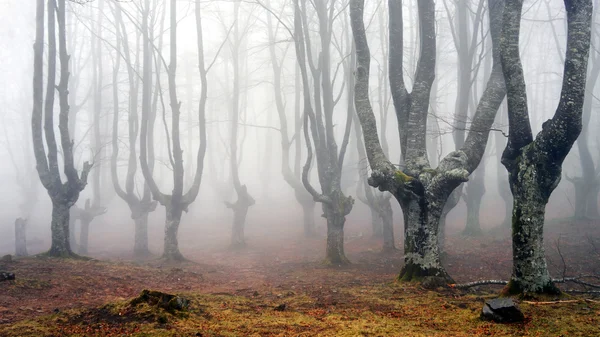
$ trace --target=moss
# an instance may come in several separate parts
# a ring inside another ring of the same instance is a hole
[[[399,170],[397,170],[394,175],[397,182],[401,184],[404,184],[413,180],[415,179]]]

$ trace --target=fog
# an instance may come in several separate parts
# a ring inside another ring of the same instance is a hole
[[[244,230],[248,247],[259,238],[280,241],[303,236],[303,213],[294,191],[282,176],[281,125],[274,91],[282,94],[290,152],[288,165],[299,180],[299,167],[304,165],[307,153],[303,134],[297,132],[302,123],[301,96],[293,38],[293,5],[288,1],[202,1],[201,8],[205,66],[210,67],[207,77],[206,124],[207,147],[198,197],[184,213],[178,235],[183,256],[193,251],[228,249],[234,213],[224,203],[236,201],[231,171],[231,134],[234,87],[234,62],[238,63],[237,83],[239,90],[237,157],[241,182],[257,203],[248,209]],[[67,1],[67,50],[71,56],[69,92],[75,165],[80,172],[86,160],[94,164],[87,184],[76,204],[83,209],[86,199],[106,208],[106,213],[94,218],[89,227],[89,255],[101,257],[131,257],[135,229],[128,206],[115,192],[110,172],[110,159],[113,149],[114,92],[119,95],[117,179],[124,187],[129,156],[128,123],[131,77],[136,81],[138,115],[142,107],[140,29],[144,1],[93,1],[80,4]],[[27,238],[30,255],[47,251],[51,243],[50,228],[52,204],[36,172],[31,133],[33,46],[35,35],[35,1],[1,1],[2,30],[0,34],[0,116],[2,125],[0,141],[0,255],[15,253],[14,219],[28,218]],[[566,37],[566,21],[562,1],[525,1],[521,31],[521,54],[527,88],[533,134],[541,130],[542,123],[553,115],[560,96]],[[457,34],[454,1],[436,1],[437,58],[435,88],[432,93],[427,136],[432,166],[454,149],[455,115],[457,91],[458,58],[453,34]],[[200,142],[198,109],[201,94],[194,1],[177,0],[176,92],[181,103],[180,132],[184,173],[184,193],[192,186]],[[163,194],[173,190],[173,168],[167,149],[171,144],[164,128],[173,133],[167,67],[170,63],[170,7],[167,1],[151,1],[149,20],[153,30],[153,66],[160,66],[160,89],[153,78],[152,93],[163,92],[153,104],[158,104],[154,131],[155,164],[153,177]],[[388,43],[386,2],[368,0],[364,14],[372,58],[370,92],[381,135],[382,106],[386,114],[385,136],[391,161],[399,164],[400,146],[394,110],[383,68]],[[506,207],[498,186],[508,187],[505,168],[499,163],[508,130],[505,104],[501,106],[480,168],[485,167],[484,192],[479,218],[484,232],[502,224]],[[345,1],[336,2],[330,65],[336,102],[333,117],[336,142],[341,145],[349,106],[345,63],[350,55],[352,38]],[[359,168],[368,164],[358,156],[356,138],[351,131],[342,170],[342,190],[356,199],[345,225],[345,236],[371,236],[370,208],[355,197],[360,188]],[[470,115],[485,87],[491,60],[491,47],[487,15],[483,15],[476,34],[475,63],[478,67],[469,96]],[[418,53],[416,3],[405,2],[404,67],[408,73],[416,67]],[[563,178],[547,205],[546,219],[570,217],[575,211],[574,184]],[[149,250],[157,256],[162,252],[166,209],[159,204],[148,220]],[[458,235],[466,224],[466,207],[463,199],[449,214],[446,235]],[[314,61],[319,40],[318,19],[310,4],[307,22]],[[563,175],[581,176],[579,152],[575,145],[563,165]],[[403,218],[399,204],[392,199],[396,247],[402,246]],[[594,131],[599,122],[596,113],[599,87],[593,88],[592,115],[584,127]],[[326,237],[327,229],[319,203],[314,212],[317,236]],[[143,195],[144,178],[139,167],[139,138],[136,143],[138,165],[134,180],[136,195]],[[599,140],[595,132],[585,133],[594,162],[598,161]],[[275,88],[270,45],[281,68],[280,88]],[[478,6],[473,2],[465,24],[471,31]],[[309,182],[319,190],[318,171],[313,160]],[[117,45],[117,34],[128,38],[129,54]],[[122,9],[122,21],[115,25],[115,7]],[[597,40],[597,21],[593,26],[593,41]],[[126,62],[132,62],[132,74],[128,74]],[[118,58],[121,64],[115,76],[115,65]],[[268,29],[270,23],[274,32],[270,40]],[[60,168],[64,160],[59,147]],[[81,230],[75,226],[77,240]],[[595,42],[591,54],[597,54]],[[412,86],[410,74],[406,85]]]

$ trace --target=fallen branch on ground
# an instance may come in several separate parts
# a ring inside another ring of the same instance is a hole
[[[460,284],[450,284],[449,286],[452,288],[461,289],[465,289],[476,286],[485,285],[504,285],[508,284],[508,281],[500,280],[479,280],[481,281],[477,281]]]

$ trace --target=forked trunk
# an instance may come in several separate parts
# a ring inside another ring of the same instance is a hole
[[[50,249],[47,254],[48,256],[59,257],[69,257],[75,255],[72,251],[69,240],[69,221],[70,215],[69,211],[70,207],[62,203],[53,200],[53,205],[51,226],[52,240],[52,244]]]
[[[302,204],[303,213],[304,233],[305,237],[316,237],[315,228],[314,211],[316,203],[314,201],[310,201]]]
[[[164,247],[163,258],[167,260],[183,261],[185,259],[179,250],[178,239],[178,231],[181,219],[182,214],[182,210],[180,208],[171,206],[170,205],[166,207],[166,223],[165,228]]]
[[[350,263],[348,259],[346,258],[344,250],[344,232],[345,216],[328,206],[324,205],[324,209],[327,221],[327,235],[326,258],[326,263],[333,265],[345,265]]]
[[[134,245],[134,249],[133,253],[135,258],[140,258],[149,257],[150,253],[148,246],[148,213],[143,213],[134,219],[135,224]]]
[[[513,270],[511,280],[503,291],[508,294],[520,294],[543,293],[556,294],[561,293],[553,283],[547,268],[543,239],[543,231],[545,211],[547,201],[542,192],[531,183],[528,188],[518,188],[513,186],[514,201],[512,222],[513,256]]]

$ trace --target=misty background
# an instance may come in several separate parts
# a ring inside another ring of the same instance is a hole
[[[293,27],[293,6],[290,1],[240,1],[237,20],[234,14],[235,1],[206,1],[202,1],[205,63],[212,66],[208,74],[208,96],[206,108],[207,150],[199,196],[182,218],[179,241],[183,253],[196,249],[224,249],[229,245],[232,215],[223,202],[235,200],[229,164],[233,55],[239,56],[241,89],[238,143],[239,176],[257,202],[248,212],[245,233],[250,247],[253,237],[268,237],[274,240],[302,236],[302,209],[281,173],[281,125],[276,110],[269,46],[274,46],[276,57],[282,68],[281,82],[293,158],[299,153],[303,166],[306,154],[303,136],[294,132],[297,122],[298,76],[293,43],[287,27]],[[123,64],[114,82],[113,69],[117,58],[125,59],[124,51],[116,52],[115,1],[97,0],[86,4],[67,3],[67,44],[71,59],[70,100],[72,113],[77,110],[73,134],[75,165],[80,170],[85,160],[95,163],[92,172],[99,170],[101,203],[108,211],[93,220],[90,227],[89,251],[91,255],[126,255],[132,246],[134,231],[129,208],[114,192],[110,172],[114,110],[113,89],[116,85],[119,92],[119,176],[124,182],[128,155],[127,129],[128,74]],[[27,238],[33,254],[44,251],[50,247],[50,224],[52,204],[36,173],[31,137],[33,46],[35,34],[35,1],[0,0],[0,76],[3,80],[0,86],[0,255],[14,252],[14,220],[19,217],[28,218]],[[533,132],[537,133],[545,120],[553,116],[560,94],[566,35],[566,21],[562,1],[556,0],[525,1],[520,40]],[[458,74],[456,45],[454,41],[455,1],[436,1],[438,61],[428,128],[428,135],[432,164],[454,149],[453,137]],[[181,109],[181,135],[185,173],[184,188],[188,189],[193,178],[198,144],[198,107],[201,85],[198,71],[194,1],[178,0],[177,73],[176,80]],[[387,84],[381,81],[387,46],[387,1],[368,1],[365,10],[365,22],[371,49],[371,99],[380,123],[382,111],[388,119],[385,135],[392,160],[401,156],[396,122]],[[481,228],[487,231],[503,223],[506,205],[501,195],[501,187],[507,188],[506,171],[499,161],[508,130],[504,103],[498,114],[484,159],[478,170],[484,173],[485,192],[480,213]],[[339,144],[343,135],[348,105],[342,63],[349,53],[352,36],[348,22],[347,1],[338,1],[332,49],[332,73],[338,73],[333,92],[340,95],[334,116]],[[160,104],[154,130],[156,159],[154,176],[162,191],[172,190],[172,170],[167,151],[165,124],[170,125],[167,78],[164,66],[161,71],[161,88],[153,88],[164,93],[164,113]],[[486,15],[481,15],[477,40],[476,59],[479,68],[473,85],[470,105],[474,106],[483,90],[491,62],[491,46]],[[155,45],[163,37],[156,62],[169,62],[169,2],[152,0]],[[570,217],[574,211],[574,186],[568,179],[562,179],[547,206],[546,219]],[[357,196],[358,170],[367,163],[359,161],[355,137],[351,135],[341,176],[346,195]],[[405,69],[415,69],[418,53],[415,1],[405,5]],[[345,223],[346,236],[371,235],[369,207],[357,200]],[[140,1],[119,1],[123,11],[123,26],[133,49],[139,37]],[[148,217],[150,250],[157,254],[163,247],[165,208],[160,206]],[[595,162],[600,156],[600,138],[596,132],[599,89],[595,88],[591,98],[592,114],[585,133]],[[447,235],[456,235],[465,227],[466,205],[462,202],[449,214]],[[563,175],[578,176],[582,173],[578,149],[574,146],[563,166]],[[402,241],[402,214],[397,202],[392,202],[397,247]],[[325,237],[325,221],[317,204],[315,215],[317,233]],[[314,43],[318,41],[317,17],[313,15],[307,18]],[[77,204],[82,207],[87,199],[94,198],[90,179]],[[470,10],[467,24],[472,27],[479,2],[468,1]],[[598,20],[593,23],[592,53],[598,53]],[[270,17],[274,35],[270,40],[268,17],[274,12],[281,21]],[[231,29],[236,19],[240,34],[236,38]],[[99,130],[100,147],[94,140],[94,128]],[[139,172],[136,177],[137,186],[143,186],[143,177]],[[315,185],[318,178],[313,168],[311,179]],[[132,49],[129,56],[133,59],[139,56]]]

